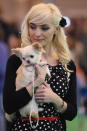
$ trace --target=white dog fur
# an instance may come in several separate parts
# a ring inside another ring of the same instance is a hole
[[[23,48],[20,48],[12,49],[13,54],[14,53],[21,59],[22,63],[16,72],[17,74],[16,81],[15,85],[16,83],[16,91],[20,90],[22,88],[27,86],[37,77],[37,73],[35,68],[35,64],[40,64],[38,65],[45,66],[43,65],[47,64],[47,62],[42,60],[41,62],[42,54],[44,52],[45,52],[40,44],[41,43],[33,43],[33,44]],[[34,97],[35,96],[33,96],[30,102],[26,105],[20,109],[19,110],[19,111],[21,115],[21,116],[25,117],[31,113],[31,117],[32,116],[37,118],[38,117],[38,113],[39,109],[38,110],[38,105],[35,100]],[[5,115],[8,121],[12,121],[13,118],[14,120],[15,114],[16,113],[9,114],[6,113]],[[50,73],[48,67],[47,68],[47,73],[50,78]],[[42,82],[42,81],[39,82],[37,86],[39,86]]]

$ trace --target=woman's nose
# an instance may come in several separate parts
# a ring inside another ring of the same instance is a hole
[[[35,35],[38,37],[41,36],[42,32],[41,29],[37,28],[36,33],[35,31]]]

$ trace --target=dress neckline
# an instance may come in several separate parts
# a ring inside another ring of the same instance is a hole
[[[58,64],[56,65],[54,65],[46,64],[50,67],[55,68],[63,64],[60,63],[62,62],[58,62]]]

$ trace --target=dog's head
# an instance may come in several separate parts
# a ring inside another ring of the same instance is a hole
[[[42,53],[45,52],[40,43],[34,42],[36,43],[34,43],[31,45],[27,46],[23,48],[20,48],[12,49],[12,53],[14,53],[21,59],[23,64],[26,66],[30,65],[31,64],[36,64],[37,63],[38,64],[40,62]]]

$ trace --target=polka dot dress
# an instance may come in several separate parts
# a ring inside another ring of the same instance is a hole
[[[64,121],[60,118],[53,121],[49,120],[39,120],[39,126],[38,124],[37,128],[33,129],[31,128],[29,120],[25,119],[27,120],[22,120],[22,118],[20,117],[16,119],[13,124],[12,127],[11,131],[65,131],[65,121]],[[49,81],[46,77],[46,81],[49,85],[50,83],[50,86],[54,92],[60,96],[62,98],[64,98],[68,90],[68,86],[67,73],[64,69],[64,68],[60,62],[57,66],[52,66],[48,65],[51,75],[51,77]],[[44,111],[39,112],[39,116],[42,117],[60,117],[60,114],[56,110],[53,104],[51,103],[46,103],[38,106],[44,109],[42,110]],[[36,124],[36,120],[32,120],[32,124],[34,125]]]

